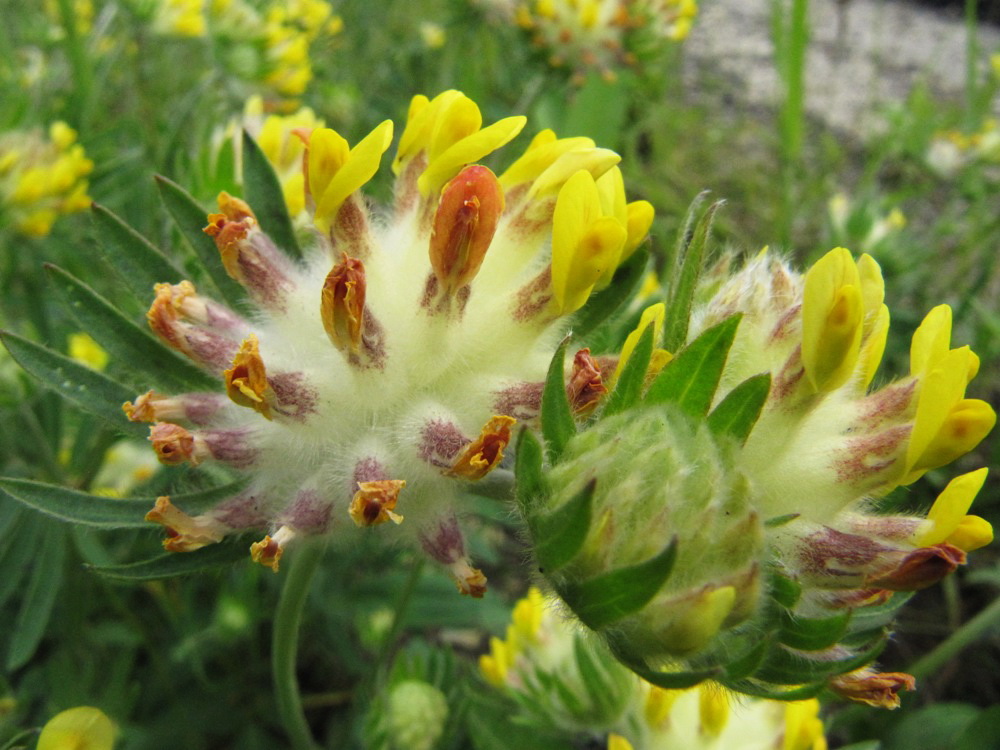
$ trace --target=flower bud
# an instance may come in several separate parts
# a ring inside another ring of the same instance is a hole
[[[553,491],[548,503],[556,513],[593,483],[591,524],[579,553],[561,570],[555,572],[551,580],[582,620],[596,629],[613,633],[625,650],[638,659],[682,656],[702,649],[721,631],[742,621],[755,611],[760,594],[760,565],[763,548],[763,524],[749,504],[748,483],[735,465],[732,447],[714,438],[705,426],[697,426],[677,409],[645,409],[605,419],[569,441],[560,461],[548,475]],[[616,571],[640,565],[661,555],[673,540],[677,544],[674,568],[644,606],[619,618],[588,601],[587,582]]]
[[[395,685],[389,693],[387,723],[391,747],[395,750],[432,750],[443,733],[449,714],[449,709],[446,697],[439,689],[429,683],[419,680],[405,680]]]

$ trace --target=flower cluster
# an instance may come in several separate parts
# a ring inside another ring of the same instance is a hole
[[[533,44],[544,52],[553,67],[571,69],[575,79],[581,80],[591,69],[612,80],[618,67],[635,64],[646,48],[659,46],[666,42],[679,42],[687,37],[698,10],[696,0],[643,0],[639,2],[627,2],[623,0],[488,0],[486,7],[505,21],[519,26],[530,34]]]
[[[654,349],[664,323],[665,305],[651,305],[623,349],[614,376],[620,380],[591,426],[568,437],[542,482],[536,479],[541,454],[517,468],[526,478],[522,500],[546,577],[584,623],[604,634],[618,655],[650,680],[664,679],[659,669],[687,665],[690,680],[713,677],[750,692],[832,678],[831,686],[852,698],[884,706],[896,705],[896,690],[913,686],[910,676],[851,671],[870,661],[881,645],[881,609],[894,594],[928,587],[966,561],[966,553],[992,541],[990,523],[966,513],[985,479],[986,468],[953,478],[925,517],[877,513],[877,499],[972,450],[994,426],[996,416],[990,404],[964,395],[980,364],[968,346],[951,348],[951,308],[934,307],[912,337],[910,375],[877,389],[870,389],[886,344],[890,319],[880,269],[873,259],[837,247],[801,276],[766,249],[733,272],[723,261],[705,278],[691,315],[688,346],[665,365]],[[558,543],[547,540],[571,515],[592,518],[584,534],[562,533]],[[601,591],[613,581],[626,590],[613,600]]]
[[[509,117],[484,127],[478,106],[456,90],[432,98],[414,97],[392,166],[396,176],[394,206],[374,216],[360,190],[375,175],[392,139],[392,121],[384,122],[353,146],[331,129],[297,130],[303,141],[304,203],[313,220],[315,243],[300,262],[277,247],[246,202],[223,193],[204,231],[215,239],[226,273],[241,285],[254,312],[246,316],[199,292],[190,281],[168,279],[158,286],[147,320],[158,337],[218,378],[220,391],[171,395],[148,391],[124,406],[130,420],[152,422],[150,441],[165,464],[218,462],[248,475],[246,489],[208,512],[192,518],[162,496],[148,517],[168,528],[167,549],[194,550],[246,529],[265,528],[270,532],[251,548],[253,559],[277,569],[284,547],[296,536],[377,533],[389,540],[408,540],[451,571],[461,593],[482,596],[486,577],[470,564],[460,523],[461,497],[500,465],[515,423],[537,417],[545,369],[570,320],[596,290],[603,289],[644,238],[653,218],[648,202],[627,203],[617,155],[584,138],[561,138],[543,130],[499,177],[477,162],[516,137],[526,124],[524,117]]]
[[[93,170],[93,163],[85,155],[83,146],[77,143],[77,133],[64,122],[55,122],[50,126],[47,140],[39,131],[11,131],[0,134],[0,208],[10,225],[17,231],[25,235],[37,237],[48,235],[58,215],[83,211],[90,206],[86,177]]]
[[[928,165],[937,174],[946,178],[952,177],[966,167],[974,163],[995,165],[1000,162],[1000,126],[995,118],[987,118],[977,131],[969,134],[956,130],[945,131],[937,134],[933,139],[925,157]]]
[[[139,5],[150,16],[153,29],[167,36],[211,37],[213,42],[231,51],[223,57],[229,60],[243,78],[258,82],[279,97],[294,99],[302,95],[313,76],[309,50],[320,38],[334,35],[342,31],[342,21],[327,0],[268,0],[264,3],[245,0],[157,0]]]
[[[547,600],[538,588],[531,588],[525,598],[516,603],[505,639],[491,638],[490,653],[479,658],[482,676],[503,694],[514,696],[520,711],[535,710],[541,726],[556,726],[570,733],[588,735],[606,741],[608,750],[675,748],[744,750],[779,747],[789,750],[826,750],[822,721],[818,718],[819,704],[815,699],[791,702],[745,699],[711,682],[689,689],[668,690],[646,684],[604,652],[603,647],[563,613],[555,600]]]

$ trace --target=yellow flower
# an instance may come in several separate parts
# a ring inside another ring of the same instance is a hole
[[[38,740],[37,750],[112,750],[117,732],[109,718],[97,708],[83,706],[69,709],[58,714],[48,721],[43,728]]]

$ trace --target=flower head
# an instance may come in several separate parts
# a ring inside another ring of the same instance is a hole
[[[501,467],[516,424],[537,416],[537,394],[549,357],[575,312],[625,257],[624,246],[632,231],[630,253],[649,227],[631,224],[618,170],[601,182],[613,162],[591,144],[573,142],[579,169],[546,175],[557,154],[507,186],[486,167],[472,163],[507,143],[525,124],[518,116],[483,127],[476,104],[455,90],[431,99],[416,96],[395,156],[396,204],[374,218],[361,190],[377,171],[392,138],[392,122],[384,122],[353,146],[331,129],[301,130],[304,205],[314,227],[314,243],[301,263],[284,254],[258,222],[254,207],[225,193],[219,196],[219,212],[209,215],[205,232],[215,240],[225,271],[244,288],[255,309],[248,318],[200,293],[190,282],[159,285],[147,319],[160,339],[218,378],[218,393],[142,394],[124,407],[131,420],[152,422],[150,438],[162,463],[221,463],[249,475],[247,489],[205,513],[191,517],[162,497],[149,517],[169,529],[165,545],[174,550],[195,549],[247,528],[263,528],[268,535],[254,545],[253,558],[277,570],[283,548],[300,536],[373,534],[410,541],[450,571],[460,592],[481,597],[487,580],[470,562],[460,523],[463,493]],[[563,216],[553,195],[584,179],[592,209],[617,239],[600,275],[574,288],[571,305],[552,302],[561,292],[558,264],[587,263],[589,244],[550,250],[549,236],[564,235],[577,216]],[[545,183],[533,198],[531,187]]]
[[[86,177],[93,170],[93,163],[85,155],[83,146],[77,143],[77,133],[62,121],[50,125],[47,139],[35,131],[11,131],[0,134],[0,209],[15,230],[25,235],[38,237],[48,235],[59,215],[82,211],[90,207]]]
[[[892,707],[892,700],[865,697],[875,684],[911,688],[910,682],[869,670],[862,681],[842,676],[870,663],[883,643],[894,594],[931,586],[965,562],[967,553],[993,540],[989,522],[967,513],[987,474],[984,468],[952,479],[925,517],[878,513],[877,499],[974,449],[997,421],[991,405],[965,395],[978,370],[979,359],[967,346],[952,348],[950,308],[934,307],[912,337],[910,374],[880,388],[871,388],[888,337],[889,315],[880,268],[872,258],[836,247],[800,276],[766,249],[732,273],[723,262],[706,278],[691,317],[688,345],[672,356],[657,353],[664,306],[650,305],[621,350],[609,391],[583,430],[568,415],[543,417],[550,466],[543,474],[542,451],[522,442],[518,467],[520,498],[546,579],[585,625],[602,634],[620,658],[656,685],[711,678],[753,694],[806,695],[800,684],[835,679],[840,694]],[[850,611],[873,608],[881,618],[861,636],[851,629]]]

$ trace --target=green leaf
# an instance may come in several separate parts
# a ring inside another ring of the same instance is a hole
[[[94,203],[92,216],[96,231],[98,248],[111,268],[115,269],[140,303],[146,304],[152,298],[154,285],[163,282],[176,283],[186,276],[166,255],[107,208]]]
[[[640,398],[653,351],[653,340],[655,324],[651,322],[642,333],[640,338],[622,370],[613,390],[609,395],[601,414],[602,418],[614,415],[632,407]]]
[[[756,671],[766,655],[771,643],[771,635],[762,638],[744,654],[728,662],[725,669],[725,675],[727,680],[739,680],[744,679]]]
[[[704,262],[705,249],[713,218],[717,210],[723,205],[724,201],[717,201],[709,207],[688,239],[688,224],[684,227],[679,241],[683,248],[678,252],[677,259],[678,264],[667,296],[668,304],[665,321],[663,346],[671,352],[676,351],[687,339],[690,316],[695,293]],[[696,211],[705,193],[696,198],[691,210]],[[689,213],[689,220],[693,214]]]
[[[534,550],[540,567],[547,573],[557,571],[573,559],[583,545],[590,527],[592,512],[592,502],[597,480],[593,478],[571,499],[553,512],[533,517],[529,521],[534,542]]]
[[[13,671],[25,665],[35,652],[43,636],[61,587],[65,554],[67,543],[65,529],[49,524],[44,530],[40,547],[34,557],[32,570],[17,618],[11,629],[11,641],[6,664],[8,670]]]
[[[63,487],[24,479],[0,477],[0,489],[22,504],[42,513],[67,522],[102,528],[150,527],[143,517],[153,507],[156,497],[109,498]],[[244,482],[235,482],[224,486],[195,492],[170,495],[172,503],[191,515],[205,511],[223,500],[233,496],[244,486]]]
[[[530,518],[534,515],[538,501],[547,495],[543,471],[543,461],[541,445],[530,430],[523,426],[519,435],[516,451],[515,472],[515,495],[522,512],[526,518]]]
[[[888,634],[884,634],[872,646],[856,655],[840,659],[810,659],[789,650],[783,646],[774,644],[769,651],[763,663],[754,674],[753,678],[780,685],[799,685],[824,680],[830,677],[851,672],[872,662],[884,648],[888,640]]]
[[[138,369],[149,378],[150,384],[174,391],[184,391],[219,388],[220,380],[202,371],[141,328],[90,287],[57,266],[46,264],[46,269],[61,293],[70,311],[77,320],[110,355],[131,367]]]
[[[810,699],[820,694],[825,688],[825,682],[814,683],[792,688],[781,688],[751,680],[735,681],[719,680],[725,685],[734,691],[748,696],[781,701],[794,701]]]
[[[120,406],[135,395],[133,390],[65,356],[10,332],[2,331],[0,337],[13,358],[29,373],[46,385],[84,410],[106,420],[122,432],[144,437],[149,429],[141,424],[128,422]]]
[[[770,576],[770,596],[777,602],[784,607],[791,608],[797,603],[802,593],[802,586],[797,582],[779,574],[775,573]]]
[[[571,750],[576,746],[570,739],[550,726],[529,725],[516,719],[512,720],[510,703],[496,699],[496,691],[473,690],[470,688],[469,700],[470,704],[466,726],[474,750],[509,750],[514,747],[520,750]]]
[[[851,615],[850,610],[829,618],[809,618],[797,617],[785,610],[781,610],[781,624],[778,634],[778,640],[782,643],[793,648],[806,651],[816,651],[828,648],[837,643],[847,631]]]
[[[669,362],[649,388],[645,399],[648,404],[674,402],[691,415],[701,417],[707,413],[718,385],[731,346],[741,319],[741,315],[734,315],[704,332]]]
[[[242,138],[243,168],[243,177],[247,201],[256,216],[260,226],[276,244],[294,258],[302,258],[302,253],[297,241],[293,225],[288,213],[281,185],[272,166],[252,136],[244,130]]]
[[[573,316],[573,334],[579,339],[585,339],[605,321],[611,319],[633,299],[644,278],[649,258],[649,251],[643,248],[638,250],[616,270],[611,284],[599,292],[592,294],[584,306]]]
[[[652,684],[665,689],[687,689],[710,679],[718,679],[720,674],[719,670],[715,669],[697,671],[663,672],[652,670],[635,664],[626,663],[626,665],[641,678]]]
[[[249,557],[246,540],[214,544],[191,552],[169,553],[147,560],[123,565],[103,566],[85,566],[103,577],[122,582],[140,582],[167,578],[204,571],[204,570],[228,565]]]
[[[798,513],[789,513],[767,519],[763,522],[766,528],[777,528],[783,526],[800,517],[802,515]]]
[[[732,389],[710,414],[707,421],[710,428],[717,435],[727,434],[738,440],[741,444],[745,442],[757,421],[769,394],[771,377],[768,372],[747,379]]]
[[[675,538],[656,556],[642,563],[613,571],[582,582],[565,583],[559,590],[561,596],[583,623],[594,630],[599,630],[641,609],[655,596],[671,573],[676,559],[677,543]]]
[[[550,460],[554,462],[558,460],[571,437],[576,434],[576,427],[566,393],[564,374],[565,353],[570,340],[567,336],[559,345],[550,363],[543,391],[541,406],[541,425]]]
[[[155,179],[161,198],[191,250],[200,267],[204,269],[220,294],[223,300],[235,309],[240,309],[246,298],[243,288],[229,276],[222,264],[219,252],[213,239],[204,233],[203,229],[207,222],[207,212],[196,200],[181,187],[165,177],[157,175]]]

